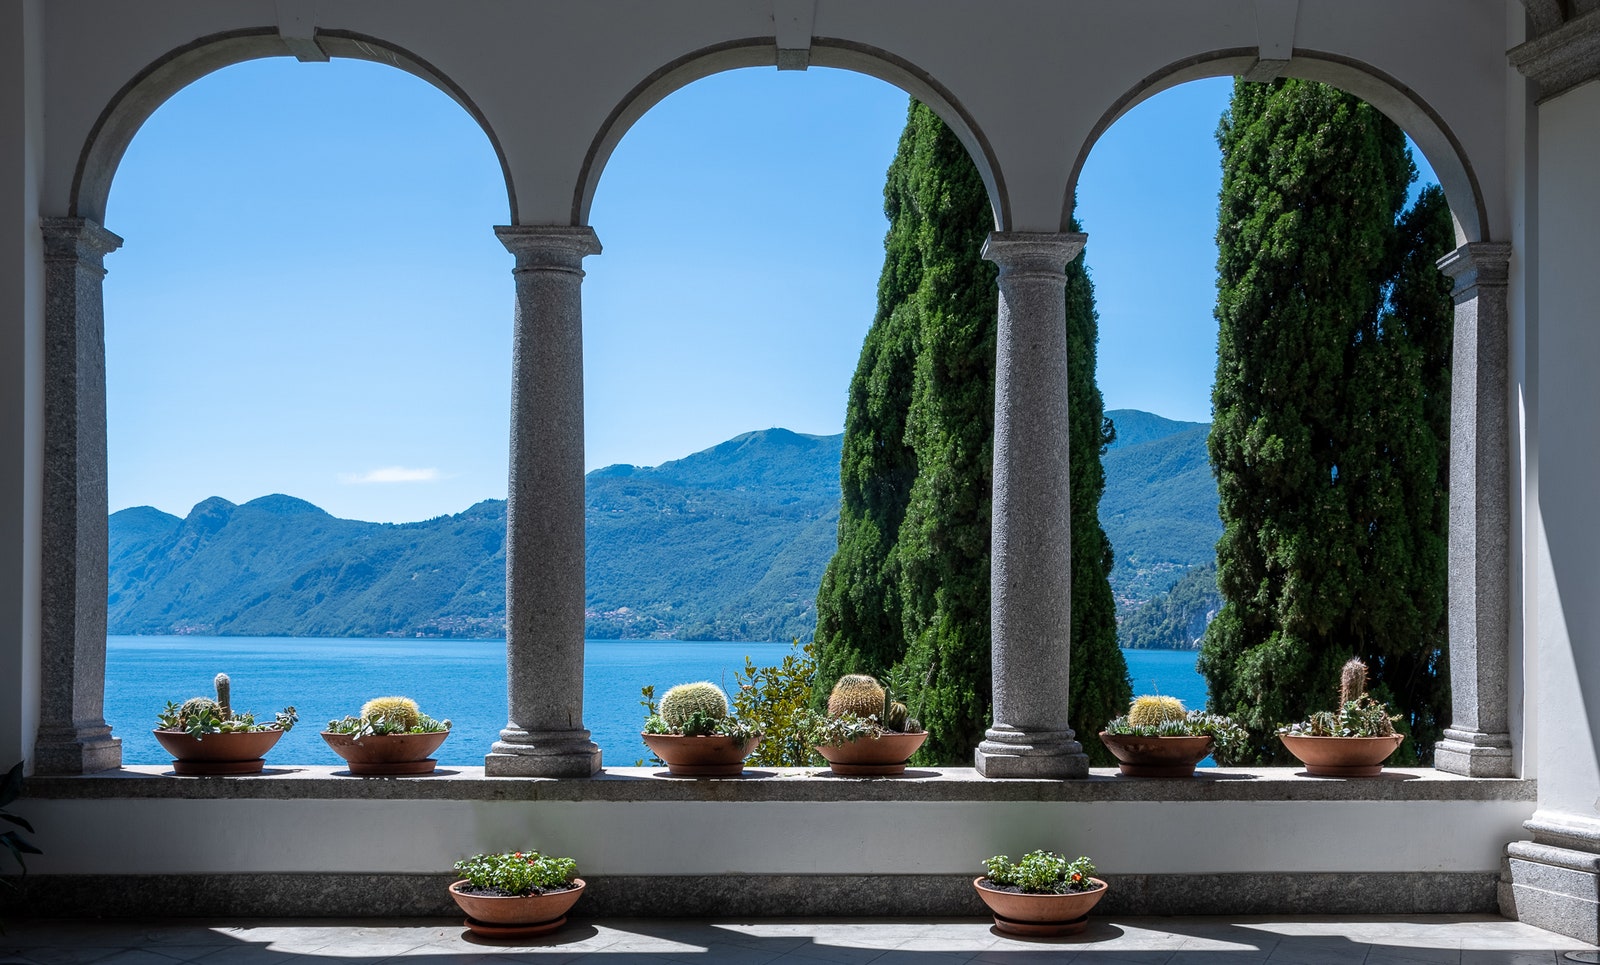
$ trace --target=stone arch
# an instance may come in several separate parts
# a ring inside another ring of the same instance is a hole
[[[637,120],[672,93],[712,74],[748,67],[774,66],[776,53],[771,36],[730,41],[691,52],[656,69],[634,86],[608,114],[586,152],[572,202],[571,225],[586,225],[596,189],[612,152]],[[811,42],[809,65],[843,69],[872,76],[893,85],[928,105],[957,135],[976,164],[988,192],[997,230],[1004,230],[1011,221],[1010,207],[1003,176],[993,149],[972,115],[944,85],[916,65],[885,50],[847,40],[817,37]]]
[[[246,61],[294,54],[275,26],[228,31],[203,37],[169,51],[135,75],[108,102],[96,120],[79,155],[71,186],[68,215],[103,224],[112,181],[127,147],[148,118],[175,93],[210,73]],[[471,116],[483,130],[495,152],[505,182],[511,223],[517,218],[516,196],[505,152],[486,116],[459,85],[422,58],[396,45],[354,31],[317,30],[314,43],[327,55],[387,64],[418,77],[445,93]]]
[[[1366,100],[1400,126],[1411,137],[1435,171],[1452,209],[1458,244],[1489,241],[1489,218],[1483,192],[1466,151],[1443,117],[1418,94],[1397,79],[1369,65],[1338,54],[1297,49],[1281,74],[1326,83]],[[1062,210],[1063,231],[1070,221],[1078,180],[1088,156],[1103,133],[1127,112],[1150,97],[1187,82],[1211,77],[1248,75],[1258,62],[1255,47],[1213,51],[1172,63],[1148,75],[1118,99],[1096,123],[1080,150],[1069,177]]]

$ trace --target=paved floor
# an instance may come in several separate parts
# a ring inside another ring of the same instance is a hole
[[[621,965],[674,962],[683,965],[894,965],[905,963],[1016,965],[1124,963],[1128,965],[1252,965],[1570,965],[1565,953],[1594,948],[1526,925],[1488,916],[1333,918],[1096,918],[1082,935],[1068,939],[1029,941],[1000,937],[987,924],[972,920],[825,921],[821,920],[575,920],[559,933],[522,944],[489,942],[469,936],[458,922],[442,920],[262,920],[243,924],[198,921],[130,922],[31,920],[7,922],[0,938],[0,963],[116,963],[120,965],[171,965],[175,962],[203,962],[209,965],[301,965],[390,962],[411,965],[492,965],[498,963]]]

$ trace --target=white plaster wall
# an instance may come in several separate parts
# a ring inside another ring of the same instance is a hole
[[[1536,678],[1537,642],[1537,563],[1532,535],[1537,532],[1537,494],[1538,490],[1536,289],[1532,266],[1537,263],[1537,132],[1533,85],[1507,63],[1504,68],[1507,114],[1506,135],[1507,195],[1503,201],[1509,213],[1509,236],[1493,239],[1510,241],[1512,248],[1508,282],[1508,424],[1511,471],[1510,595],[1508,675],[1509,721],[1514,773],[1525,778],[1537,778],[1537,734],[1530,717],[1535,704],[1526,689]],[[1506,7],[1508,43],[1514,46],[1525,39],[1526,12],[1519,2]]]
[[[37,0],[0,6],[0,400],[0,771],[26,756],[34,744],[39,702],[39,549],[42,439],[42,244],[37,215],[44,143],[42,119],[41,46]]]
[[[29,862],[40,873],[379,872],[443,873],[459,858],[475,852],[533,848],[575,857],[584,874],[981,874],[981,860],[997,852],[1018,856],[1040,846],[1090,855],[1106,874],[1359,871],[1374,872],[1494,872],[1508,842],[1521,837],[1532,803],[1511,801],[1083,802],[542,802],[315,800],[29,800],[26,809],[46,854]]]
[[[1539,105],[1537,268],[1538,506],[1541,524],[1539,547],[1537,702],[1540,816],[1600,832],[1600,508],[1600,269],[1600,167],[1600,82],[1591,82]]]

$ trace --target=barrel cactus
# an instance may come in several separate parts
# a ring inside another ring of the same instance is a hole
[[[1157,727],[1169,721],[1182,721],[1187,717],[1187,713],[1181,701],[1174,697],[1160,696],[1140,696],[1133,701],[1127,714],[1128,723],[1136,727]]]
[[[909,715],[905,704],[897,701],[891,701],[885,713],[882,723],[887,729],[898,732],[907,732]]]
[[[885,712],[885,689],[870,675],[850,674],[840,678],[830,693],[827,710],[829,716],[834,717],[850,714],[860,717],[883,717]]]
[[[363,705],[360,711],[360,717],[364,719],[386,718],[392,722],[402,725],[408,731],[417,726],[420,718],[420,711],[417,702],[404,696],[391,696],[372,699]]]
[[[204,715],[208,714],[218,721],[225,719],[220,706],[215,700],[205,697],[191,697],[181,705],[178,716],[178,725],[179,729],[185,729],[195,720]]]
[[[721,688],[712,683],[703,681],[678,685],[669,689],[660,700],[658,712],[664,723],[675,730],[683,728],[695,714],[699,714],[711,720],[720,720],[728,715],[728,701]]]

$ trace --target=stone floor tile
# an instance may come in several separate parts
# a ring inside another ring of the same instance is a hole
[[[1072,960],[1077,965],[1166,965],[1180,951],[1175,948],[1118,948],[1098,946],[1080,948]]]
[[[1519,950],[1507,948],[1486,949],[1462,949],[1462,965],[1558,965],[1561,961],[1561,952],[1553,950]]]
[[[147,948],[132,948],[114,951],[108,956],[96,960],[99,965],[176,965],[180,960]]]
[[[1368,949],[1367,945],[1347,940],[1330,942],[1322,941],[1309,941],[1304,937],[1298,936],[1280,941],[1268,956],[1268,965],[1362,965]]]
[[[1447,947],[1429,947],[1420,945],[1406,946],[1382,943],[1370,945],[1364,965],[1459,965],[1461,958],[1461,950],[1459,946]]]
[[[873,960],[874,965],[965,965],[976,957],[977,951],[917,949],[910,949],[903,947],[889,950],[881,956]]]
[[[830,942],[812,942],[793,949],[776,961],[798,965],[805,965],[809,962],[825,962],[834,965],[867,965],[887,952],[888,948],[859,947],[837,945]]]
[[[1077,949],[1070,946],[1042,942],[1034,947],[1008,946],[1004,947],[996,946],[981,952],[970,961],[969,965],[1071,965],[1079,961]]]
[[[700,965],[766,965],[787,953],[789,948],[768,948],[752,945],[712,941],[686,952],[674,951],[661,953],[677,962],[696,963]]]
[[[80,947],[63,946],[59,947],[27,947],[20,949],[20,957],[33,965],[85,965],[99,961],[120,950],[114,947],[98,946],[84,946]]]

